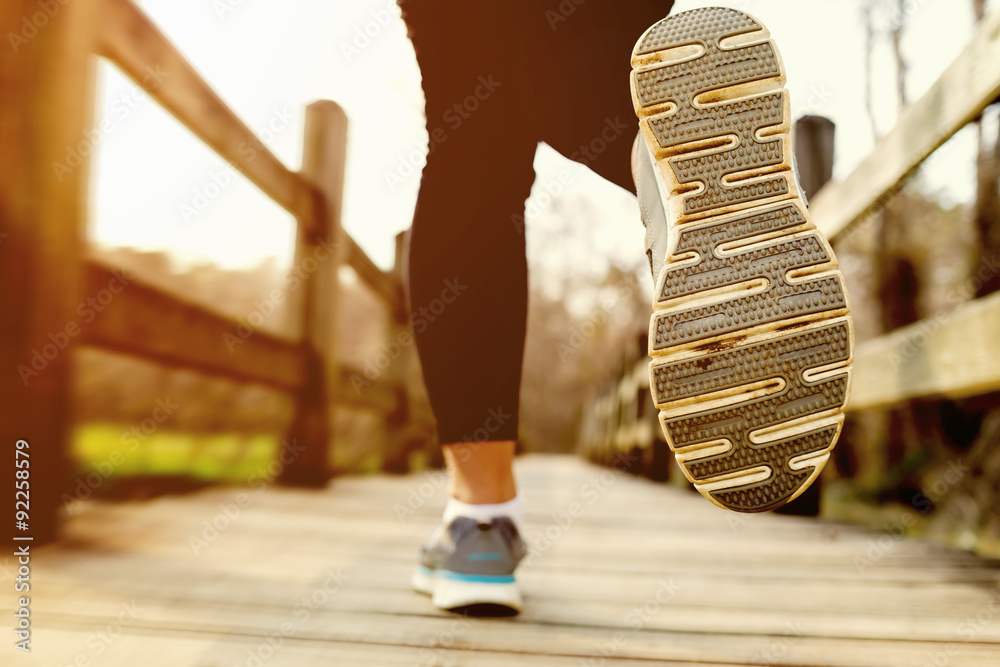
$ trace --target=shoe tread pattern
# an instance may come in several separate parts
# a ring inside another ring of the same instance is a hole
[[[707,92],[723,90],[734,85],[773,80],[772,88],[780,86],[781,68],[775,50],[769,42],[730,49],[721,48],[720,40],[763,29],[761,25],[738,11],[719,8],[706,8],[671,17],[654,26],[640,42],[635,55],[650,53],[656,47],[664,49],[696,44],[705,48],[704,54],[694,60],[634,71],[637,112],[643,117],[650,106],[654,108],[644,120],[656,138],[658,154],[683,152],[686,144],[713,139],[720,145],[732,144],[727,148],[671,159],[677,182],[694,191],[683,194],[684,214],[689,215],[703,214],[719,207],[744,205],[755,200],[787,196],[789,192],[788,180],[781,174],[743,185],[723,183],[743,172],[781,166],[784,161],[784,146],[780,137],[762,139],[756,135],[761,130],[785,124],[785,91],[780,89],[742,99],[714,104],[698,104],[695,98]],[[659,110],[671,102],[671,111]],[[679,31],[675,21],[685,27]]]
[[[790,170],[789,114],[780,59],[761,22],[739,11],[706,7],[669,17],[647,30],[633,52],[633,99],[644,137],[670,193],[670,232],[677,240],[659,273],[650,328],[650,384],[666,438],[686,476],[715,504],[738,512],[772,511],[800,494],[818,475],[838,437],[850,388],[853,336],[846,290],[831,247],[810,221]],[[725,45],[726,38],[746,35],[741,45]]]
[[[695,265],[665,266],[658,298],[659,305],[669,305],[671,299],[694,296],[704,291],[738,286],[750,280],[766,279],[768,284],[765,292],[727,300],[710,306],[662,312],[654,316],[652,349],[659,350],[675,345],[798,317],[847,309],[845,293],[840,275],[829,275],[792,281],[788,278],[789,271],[830,265],[833,254],[815,231],[792,238],[781,238],[723,256],[719,248],[724,243],[749,239],[770,232],[808,229],[805,216],[794,202],[775,209],[758,212],[732,220],[702,224],[679,231],[677,253],[695,253],[699,259]]]
[[[811,471],[794,471],[788,462],[807,454],[819,454],[828,450],[837,434],[837,426],[826,426],[811,432],[762,444],[751,443],[750,434],[759,429],[827,412],[844,405],[847,395],[847,376],[841,375],[815,382],[808,382],[803,375],[808,370],[850,361],[850,327],[842,320],[833,324],[760,343],[677,362],[664,363],[654,360],[652,368],[654,398],[657,404],[666,404],[763,381],[776,380],[784,383],[780,391],[739,404],[662,420],[672,448],[683,453],[722,439],[733,444],[727,452],[682,461],[686,474],[697,482],[766,465],[776,473],[775,478],[735,491],[711,492],[723,504],[735,503],[741,508],[751,511],[762,511],[775,508],[786,502],[797,488],[807,481]]]

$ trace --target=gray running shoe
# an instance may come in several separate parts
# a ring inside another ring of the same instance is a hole
[[[420,562],[412,578],[413,587],[420,592],[431,595],[433,604],[438,608],[469,615],[502,616],[517,614],[521,609],[521,598],[514,575],[515,568],[528,552],[513,521],[506,517],[499,517],[487,522],[465,517],[457,517],[448,524],[439,526],[421,551]]]
[[[660,188],[656,175],[654,161],[640,131],[634,142],[632,152],[632,171],[642,222],[645,228],[645,247],[651,270],[653,281],[657,281],[658,271],[664,264],[666,255],[668,238],[668,226]]]
[[[791,144],[791,114],[782,62],[767,30],[756,19],[736,10],[712,7],[676,14],[656,23],[638,40],[632,55],[632,94],[641,132],[632,159],[655,287],[649,338],[651,389],[667,441],[685,475],[705,497],[720,507],[742,512],[770,511],[798,497],[819,475],[841,431],[850,386],[853,337],[846,290],[832,248],[812,222],[794,172]]]

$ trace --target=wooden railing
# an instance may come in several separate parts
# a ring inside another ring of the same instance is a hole
[[[876,145],[868,157],[842,182],[829,182],[810,198],[809,209],[815,224],[834,242],[873,223],[877,211],[894,195],[900,184],[938,148],[1000,97],[1000,10],[982,20],[976,35],[924,96],[905,111],[895,128]],[[915,398],[963,398],[1000,390],[1000,293],[969,302],[948,313],[905,327],[859,344],[855,351],[852,391],[847,410],[854,411],[893,406]],[[587,456],[600,461],[611,461],[616,451],[643,452],[655,461],[666,449],[658,430],[652,435],[631,425],[634,393],[640,388],[648,388],[647,358],[635,360],[632,351],[626,354],[625,369],[618,384],[595,398],[584,412],[588,415],[581,428],[580,448]],[[809,127],[796,127],[796,150],[801,169],[805,190],[810,191],[805,181],[816,176],[815,157],[828,163],[817,170],[828,172],[832,161],[828,142],[812,135]]]
[[[392,272],[381,271],[340,227],[347,139],[347,117],[334,101],[317,101],[306,107],[302,170],[295,172],[283,165],[226,105],[132,0],[76,0],[69,4],[54,3],[55,13],[18,49],[8,49],[4,55],[0,123],[4,139],[0,176],[5,228],[0,239],[4,304],[26,315],[5,331],[2,385],[6,404],[2,430],[5,445],[23,438],[31,443],[35,508],[32,530],[37,540],[56,536],[58,501],[67,479],[67,446],[72,415],[70,354],[56,354],[37,375],[24,380],[16,371],[77,318],[74,306],[112,281],[111,268],[86,260],[84,242],[88,168],[85,164],[56,179],[48,166],[63,159],[66,147],[76,145],[93,123],[95,53],[115,64],[187,128],[298,221],[294,265],[316,261],[295,294],[303,337],[293,341],[259,331],[227,346],[239,323],[206,307],[183,300],[135,279],[91,323],[77,328],[72,341],[240,381],[264,384],[294,394],[294,416],[286,440],[306,448],[283,467],[282,482],[318,486],[329,480],[330,408],[335,402],[377,411],[398,430],[391,437],[403,440],[413,416],[405,372],[386,373],[359,393],[347,383],[352,374],[364,375],[340,362],[333,324],[337,310],[340,266],[347,265],[390,311],[393,334],[408,325],[400,269],[404,236],[397,237],[397,266]],[[0,9],[4,33],[22,31],[22,20],[39,10],[34,3],[17,0]],[[6,480],[14,475],[7,455],[0,466]],[[247,141],[254,141],[254,155],[238,150]],[[149,72],[167,73],[151,83]],[[405,359],[395,359],[397,368],[408,367]]]
[[[809,207],[815,224],[833,240],[851,233],[854,226],[870,224],[870,211],[880,208],[901,182],[948,139],[1000,97],[1000,10],[984,18],[975,37],[929,90],[904,113],[896,127],[877,144],[867,159],[842,183],[831,183],[819,193]],[[962,398],[1000,389],[1000,337],[995,326],[1000,319],[1000,298],[990,297],[969,303],[944,316],[917,323],[859,345],[855,352],[855,369],[849,409],[858,410],[887,406],[918,397]]]

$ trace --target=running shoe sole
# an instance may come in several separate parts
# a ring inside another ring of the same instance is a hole
[[[412,586],[417,591],[431,596],[434,606],[441,609],[476,616],[500,616],[515,615],[522,610],[522,600],[514,576],[483,576],[467,575],[441,570],[433,570],[419,565],[412,577]]]
[[[782,62],[768,32],[759,21],[735,9],[703,8],[671,16],[653,25],[639,40],[632,54],[632,93],[642,135],[654,160],[669,225],[669,246],[656,283],[649,339],[651,389],[665,435],[683,472],[703,496],[720,507],[742,512],[771,511],[800,495],[819,475],[841,431],[850,386],[853,337],[847,294],[832,248],[811,222],[793,171],[790,133],[791,117]]]

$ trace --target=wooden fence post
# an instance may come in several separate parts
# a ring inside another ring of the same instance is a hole
[[[811,199],[832,177],[834,154],[835,124],[830,119],[819,116],[807,115],[795,122],[795,152],[800,186],[805,192],[807,199]]]
[[[339,270],[345,256],[341,220],[344,177],[346,162],[347,116],[338,104],[325,100],[312,103],[306,108],[302,173],[314,183],[321,195],[316,221],[299,220],[293,271],[302,276],[302,350],[305,363],[303,383],[294,396],[295,403],[293,420],[279,454],[282,467],[279,479],[282,484],[317,487],[325,485],[332,473],[329,458],[331,443],[331,402],[341,375],[335,336],[334,317],[338,314]]]
[[[400,474],[409,472],[412,434],[412,404],[410,382],[413,370],[415,343],[410,325],[409,313],[403,288],[405,258],[408,232],[404,231],[396,235],[394,265],[391,273],[399,294],[390,308],[389,345],[399,345],[399,351],[390,368],[387,379],[391,385],[396,399],[396,408],[386,415],[386,429],[385,448],[380,459],[383,471]]]
[[[54,540],[58,535],[58,516],[63,494],[70,493],[68,451],[72,430],[72,352],[85,321],[76,310],[86,296],[81,290],[89,156],[98,140],[93,138],[95,60],[92,56],[99,5],[97,0],[54,3],[47,14],[35,0],[7,0],[0,5],[0,33],[5,37],[0,53],[0,263],[0,301],[4,312],[0,338],[0,398],[3,416],[0,420],[0,487],[10,503],[4,531],[34,538],[35,543]],[[15,530],[15,442],[28,441],[30,510],[27,530]]]

